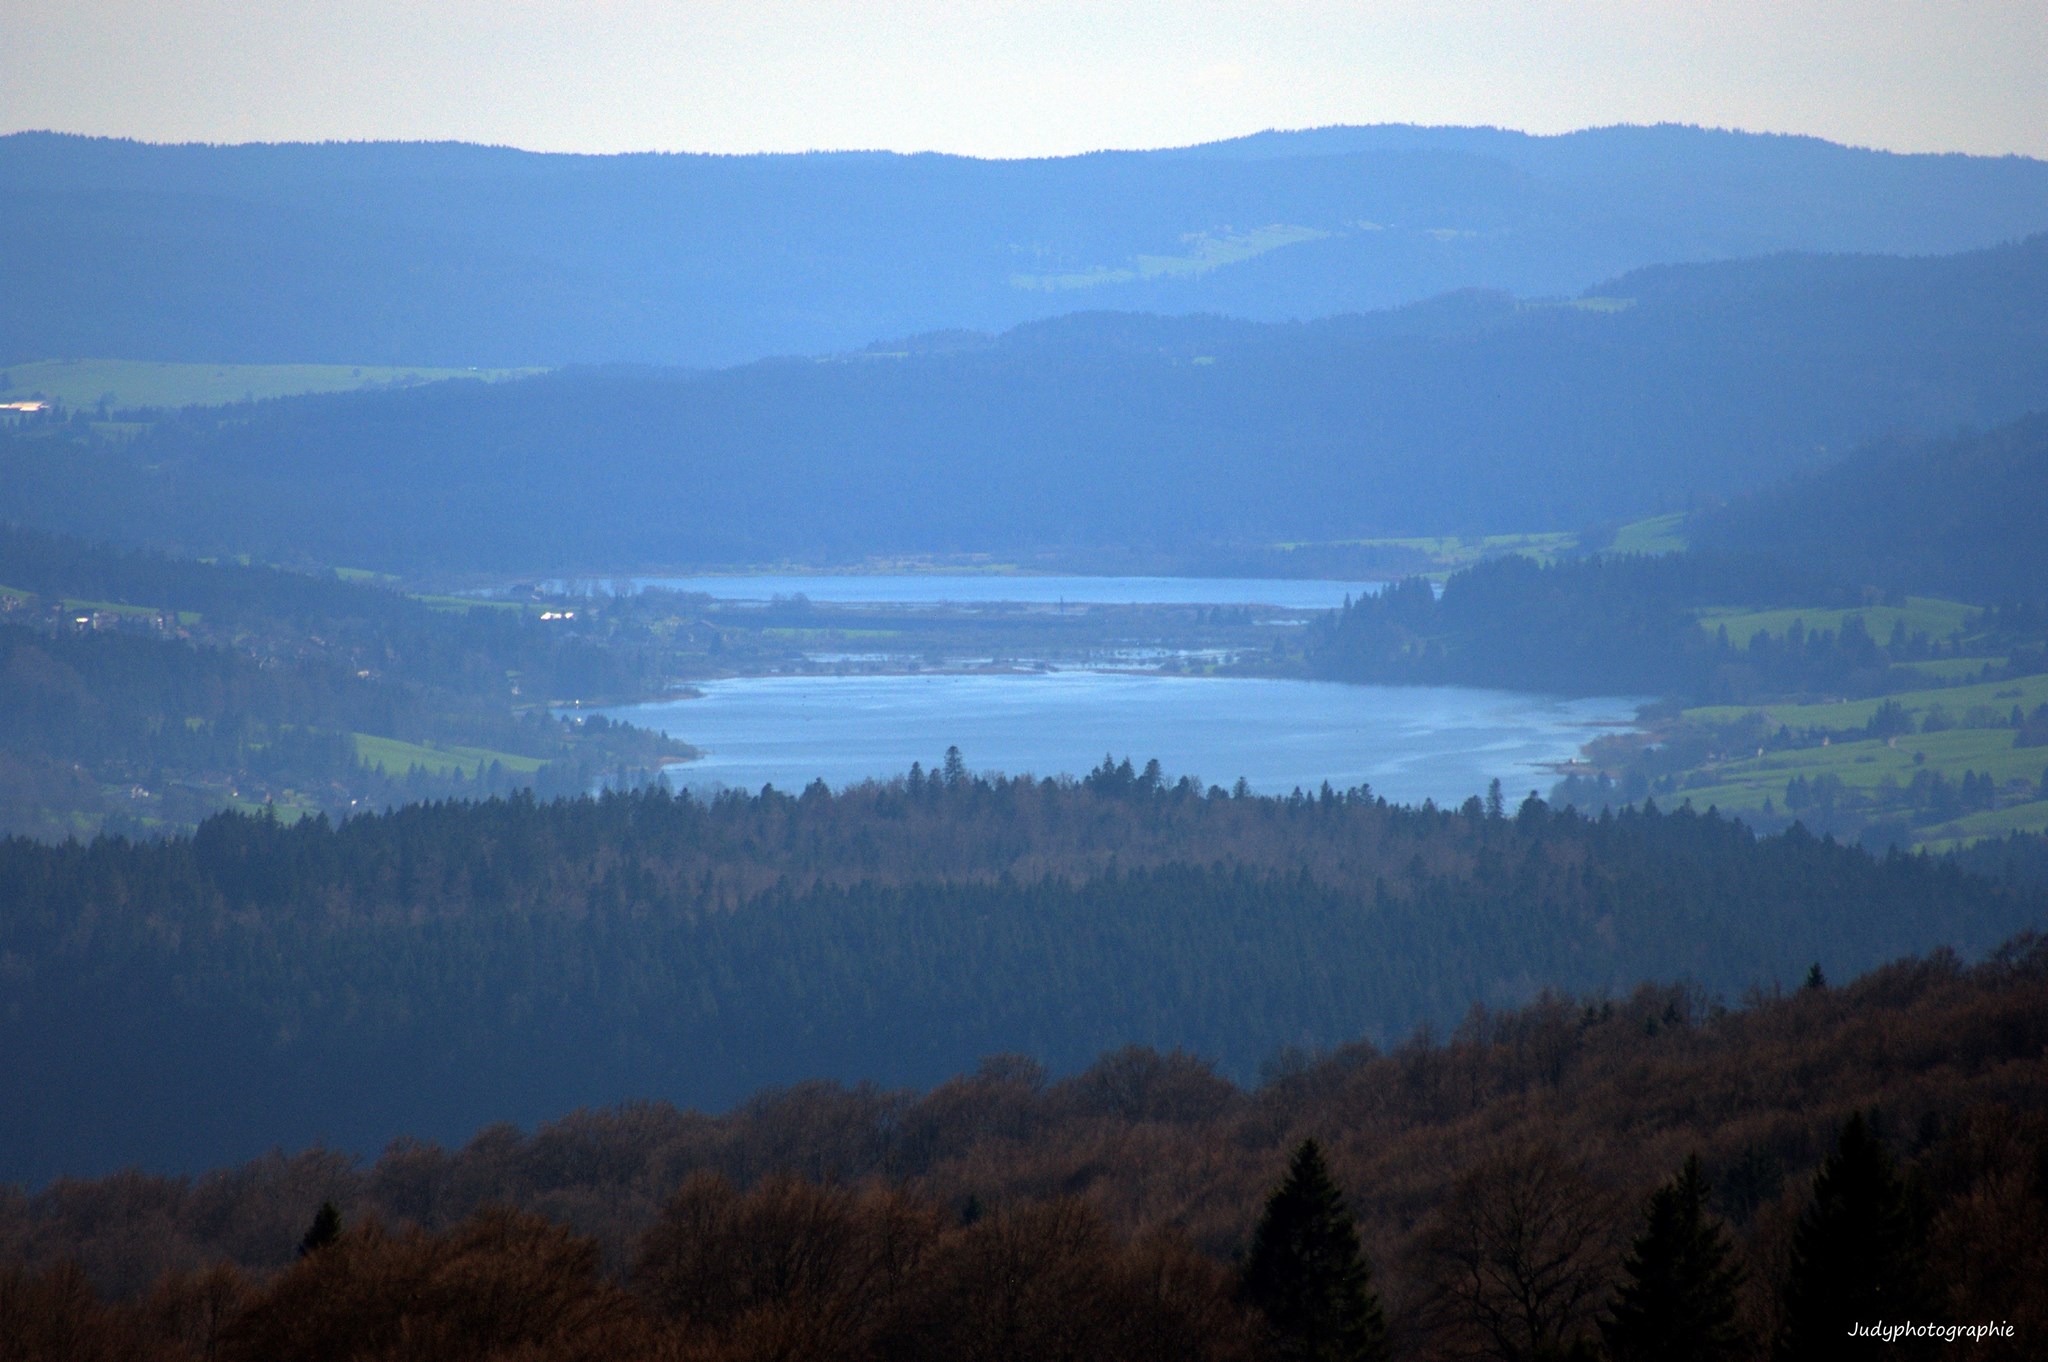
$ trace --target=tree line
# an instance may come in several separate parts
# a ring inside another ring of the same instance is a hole
[[[721,1117],[645,1104],[580,1114],[529,1133],[493,1126],[456,1149],[400,1140],[367,1165],[319,1149],[180,1179],[129,1173],[0,1195],[0,1336],[66,1356],[495,1357],[523,1347],[545,1356],[1417,1359],[1799,1361],[1857,1355],[1854,1325],[1996,1326],[1989,1334],[1897,1338],[1900,1356],[2016,1357],[2048,1320],[2048,1113],[2041,1108],[2048,960],[2038,939],[2020,939],[1977,967],[1937,952],[1836,987],[1816,968],[1801,988],[1718,1012],[1687,990],[1646,986],[1618,999],[1547,997],[1514,1012],[1476,1012],[1443,1041],[1421,1037],[1387,1052],[1362,1043],[1279,1067],[1250,1091],[1184,1054],[1124,1049],[1059,1082],[1022,1057],[996,1058],[923,1094],[815,1083],[764,1093]]]
[[[1740,645],[1699,623],[1703,607],[1850,609],[1884,600],[1804,568],[1749,554],[1696,552],[1661,555],[1597,554],[1545,564],[1513,554],[1452,573],[1439,591],[1425,578],[1406,579],[1352,601],[1312,632],[1305,646],[1309,666],[1322,676],[1356,682],[1487,685],[1579,694],[1635,691],[1705,704],[1747,703],[1793,695],[1872,696],[1927,685],[1926,679],[1893,664],[1957,655],[1957,643],[1897,628],[1879,641],[1853,612],[1835,629],[1808,628],[1797,621],[1780,636],[1759,629]],[[2015,676],[2036,668],[2043,633],[2037,613],[2016,609],[1986,613],[1984,651],[2001,654],[1994,673]]]
[[[363,1148],[405,1131],[441,1136],[498,1116],[527,1120],[643,1094],[714,1106],[809,1076],[933,1083],[990,1052],[1021,1051],[1065,1072],[1118,1045],[1190,1046],[1244,1080],[1281,1051],[1453,1025],[1474,1004],[1512,1006],[1546,986],[1591,990],[1681,979],[1722,998],[1793,977],[1815,958],[1847,971],[1943,943],[1978,952],[2043,918],[2040,890],[1981,881],[1927,857],[1873,857],[1797,830],[1767,839],[1716,816],[1648,809],[1596,816],[1475,798],[1459,810],[1393,807],[1364,789],[1260,799],[1107,762],[1083,782],[972,776],[957,755],[936,773],[852,788],[695,797],[658,790],[542,802],[530,796],[418,805],[337,824],[227,814],[166,842],[0,843],[0,947],[10,964],[10,1006],[0,1025],[8,1052],[5,1169],[40,1177],[147,1159],[191,1166],[252,1149],[320,1137]],[[107,1122],[93,1114],[145,1096],[157,1113],[146,1127]]]

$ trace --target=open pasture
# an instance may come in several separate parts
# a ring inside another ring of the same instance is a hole
[[[545,763],[540,759],[474,747],[425,745],[356,732],[354,738],[358,759],[388,775],[402,775],[416,766],[437,777],[457,773],[473,779],[480,770],[497,761],[507,771],[525,774],[533,772]]]
[[[1687,515],[1681,511],[1639,520],[1623,526],[1615,532],[1608,551],[1619,554],[1636,554],[1659,555],[1684,551],[1688,542],[1682,530]]]
[[[1868,633],[1882,644],[1897,624],[1902,624],[1909,635],[1924,633],[1932,639],[1945,640],[1958,631],[1968,633],[1979,609],[1959,602],[1927,597],[1908,597],[1902,606],[1879,605],[1846,609],[1821,609],[1801,607],[1764,611],[1711,607],[1701,612],[1700,625],[1710,633],[1726,627],[1731,645],[1745,648],[1758,633],[1782,639],[1796,621],[1807,633],[1840,631],[1849,616],[1860,616]]]
[[[1890,783],[1904,787],[1920,769],[1937,771],[1954,780],[1970,769],[1990,776],[2002,786],[2017,779],[2037,784],[2048,767],[2048,747],[2015,748],[2011,729],[1955,729],[1937,733],[1904,735],[1893,743],[1875,739],[1772,752],[1722,763],[1707,772],[1714,783],[1684,789],[1683,796],[1702,808],[1712,803],[1726,810],[1759,809],[1766,795],[1782,808],[1785,786],[1795,777],[1835,776],[1848,789],[1870,792]]]
[[[2048,798],[1970,814],[1928,830],[1918,846],[1937,854],[1989,837],[2002,837],[2013,832],[2048,832]]]
[[[1876,698],[1812,704],[1768,704],[1760,706],[1710,706],[1685,710],[1685,718],[1708,723],[1732,723],[1753,712],[1763,712],[1771,723],[1792,728],[1842,732],[1863,729],[1885,702],[1897,702],[1918,728],[1933,709],[1939,708],[1959,725],[1965,724],[1972,709],[1988,708],[2002,720],[2016,704],[2025,712],[2048,701],[2048,674],[1904,692]],[[2010,739],[2011,730],[2000,730]]]
[[[1457,569],[1506,554],[1519,554],[1547,563],[1578,548],[1578,536],[1570,532],[1539,532],[1466,537],[1457,535],[1365,538],[1355,540],[1275,543],[1272,547],[1285,552],[1316,548],[1394,548],[1428,557],[1435,567],[1425,575],[1440,579]]]

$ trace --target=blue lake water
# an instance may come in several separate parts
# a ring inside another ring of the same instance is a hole
[[[1241,777],[1262,794],[1366,783],[1394,802],[1460,802],[1498,776],[1514,797],[1553,783],[1548,764],[1567,760],[1604,727],[1631,723],[1639,698],[1569,699],[1463,687],[1385,687],[1257,678],[1189,678],[1076,670],[1023,675],[764,676],[703,683],[701,698],[610,708],[605,715],[670,733],[706,751],[703,759],[673,768],[670,779],[686,786],[796,789],[820,777],[833,787],[903,774],[914,760],[936,767],[949,744],[957,744],[971,769],[1040,775],[1083,774],[1109,753],[1141,764],[1156,756],[1170,776],[1190,775],[1228,787]]]
[[[1333,609],[1347,597],[1373,593],[1379,582],[1230,578],[901,574],[845,575],[638,577],[549,584],[603,590],[654,588],[706,594],[721,600],[762,602],[802,594],[814,602],[873,605],[958,605],[982,603],[1263,605],[1288,609]]]

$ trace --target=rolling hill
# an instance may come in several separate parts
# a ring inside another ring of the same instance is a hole
[[[618,368],[570,370],[523,381],[449,383],[147,416],[142,424],[41,419],[0,434],[0,515],[32,525],[186,549],[407,570],[530,571],[704,562],[821,561],[883,553],[1332,541],[1368,535],[1565,529],[1733,496],[1827,464],[1876,437],[1996,425],[2048,405],[2048,235],[2013,245],[1939,258],[1797,255],[1632,271],[1563,304],[1468,292],[1397,310],[1297,323],[1091,313],[1034,323],[994,336],[956,330],[814,359],[765,361],[716,372]]]
[[[1389,307],[1467,286],[1558,296],[1652,262],[1724,259],[1786,250],[1939,253],[1979,248],[2048,228],[2048,164],[2022,158],[1894,155],[1797,138],[1662,126],[1536,137],[1488,129],[1377,127],[1274,133],[1204,147],[1019,161],[877,154],[564,156],[455,144],[168,146],[33,133],[0,138],[0,364],[85,357],[224,362],[515,366],[624,361],[704,366],[854,347],[880,337],[958,325],[994,330],[1083,308],[1232,314],[1275,321]]]

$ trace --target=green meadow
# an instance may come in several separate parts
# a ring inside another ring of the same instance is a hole
[[[236,797],[225,800],[225,807],[232,811],[250,815],[271,817],[284,824],[291,825],[320,812],[317,806],[289,796],[273,800],[257,801]]]
[[[1128,267],[1103,266],[1044,274],[1017,274],[1010,277],[1012,286],[1023,290],[1066,291],[1166,277],[1193,277],[1291,245],[1328,238],[1332,234],[1320,229],[1283,224],[1275,224],[1242,232],[1196,233],[1182,237],[1183,253],[1174,255],[1138,254]]]
[[[1996,668],[2004,666],[2009,659],[2002,656],[1972,656],[1901,662],[1893,662],[1893,668],[1945,685],[1956,685],[1980,678],[1986,665]]]
[[[133,618],[150,618],[160,614],[170,614],[181,624],[188,627],[199,623],[203,617],[196,611],[169,611],[158,607],[66,597],[57,599],[58,606],[65,611],[107,613]],[[0,597],[11,597],[26,601],[38,600],[37,593],[0,584]]]
[[[1744,648],[1757,633],[1782,638],[1796,621],[1808,633],[1839,632],[1847,617],[1860,616],[1868,633],[1881,643],[1888,639],[1895,625],[1902,623],[1908,635],[1923,633],[1936,640],[1944,640],[1957,632],[1967,632],[1979,612],[1975,606],[1931,597],[1908,597],[1902,606],[1881,605],[1841,609],[1795,608],[1761,611],[1732,608],[1709,608],[1701,612],[1700,625],[1711,633],[1726,627],[1731,645]]]
[[[540,759],[473,747],[426,745],[360,733],[352,734],[359,761],[388,775],[403,775],[415,765],[436,776],[445,776],[455,771],[472,780],[480,770],[497,761],[508,772],[530,774],[545,763]]]
[[[409,598],[431,609],[452,612],[465,612],[477,609],[520,612],[538,608],[528,602],[478,597],[431,594],[413,594]]]
[[[1712,782],[1689,786],[1680,793],[1697,807],[1717,806],[1726,811],[1756,811],[1767,796],[1782,810],[1786,786],[1795,777],[1835,776],[1848,789],[1869,793],[1890,784],[1904,787],[1920,769],[1937,770],[1953,780],[1969,769],[1989,775],[2002,786],[2016,780],[2037,783],[2048,769],[2048,747],[2014,748],[2012,729],[1955,729],[1936,733],[1903,735],[1894,740],[1868,739],[1776,752],[1722,763],[1694,777]]]
[[[200,364],[135,360],[79,359],[35,361],[0,367],[0,402],[43,399],[72,408],[93,408],[104,402],[111,408],[204,406],[297,395],[407,386],[458,378],[498,381],[543,372],[535,369],[483,369],[291,364]]]
[[[1762,712],[1773,725],[1837,732],[1862,729],[1885,702],[1897,702],[1918,728],[1937,706],[1957,724],[1969,724],[1971,711],[1983,707],[2002,722],[2015,704],[2026,712],[2048,701],[2048,674],[2021,678],[1903,692],[1877,698],[1814,704],[1767,704],[1759,706],[1711,706],[1686,710],[1684,717],[1708,723],[1730,723],[1752,712]],[[1964,659],[1981,668],[1985,659]],[[2004,729],[2005,740],[2010,741],[2011,729]]]
[[[1683,533],[1685,513],[1675,512],[1630,523],[1617,530],[1608,551],[1623,554],[1650,554],[1657,555],[1680,552],[1688,546]]]
[[[1579,536],[1570,532],[1543,532],[1464,537],[1458,535],[1368,538],[1351,540],[1278,542],[1271,547],[1285,552],[1318,548],[1393,548],[1407,550],[1431,559],[1435,570],[1423,575],[1437,577],[1484,560],[1509,554],[1519,554],[1547,563],[1576,549]]]
[[[1938,854],[1987,837],[2002,837],[2013,832],[2036,832],[2048,830],[2048,799],[1970,814],[1926,831],[1924,840],[1918,844],[1925,849]]]
[[[1779,815],[1795,812],[1786,807],[1787,785],[1796,778],[1838,780],[1845,792],[1867,799],[1875,817],[1903,810],[1892,792],[1905,790],[1919,774],[1936,773],[1955,784],[1971,771],[1994,780],[2001,800],[2021,801],[1914,828],[1915,846],[1938,851],[2011,831],[2048,831],[2048,746],[2015,747],[2016,730],[2004,725],[2014,706],[2029,712],[2048,701],[2048,676],[2037,676],[1909,691],[1874,699],[1817,704],[1703,707],[1685,711],[1686,719],[1707,723],[1731,723],[1761,712],[1771,725],[1832,735],[1823,744],[1714,761],[1682,776],[1683,787],[1667,798],[1737,814],[1759,814],[1768,798]],[[1865,736],[1865,727],[1882,704],[1898,702],[1915,730],[1884,739]],[[1937,710],[1953,726],[1921,731]],[[1944,660],[1974,669],[1984,666],[1984,658]]]

